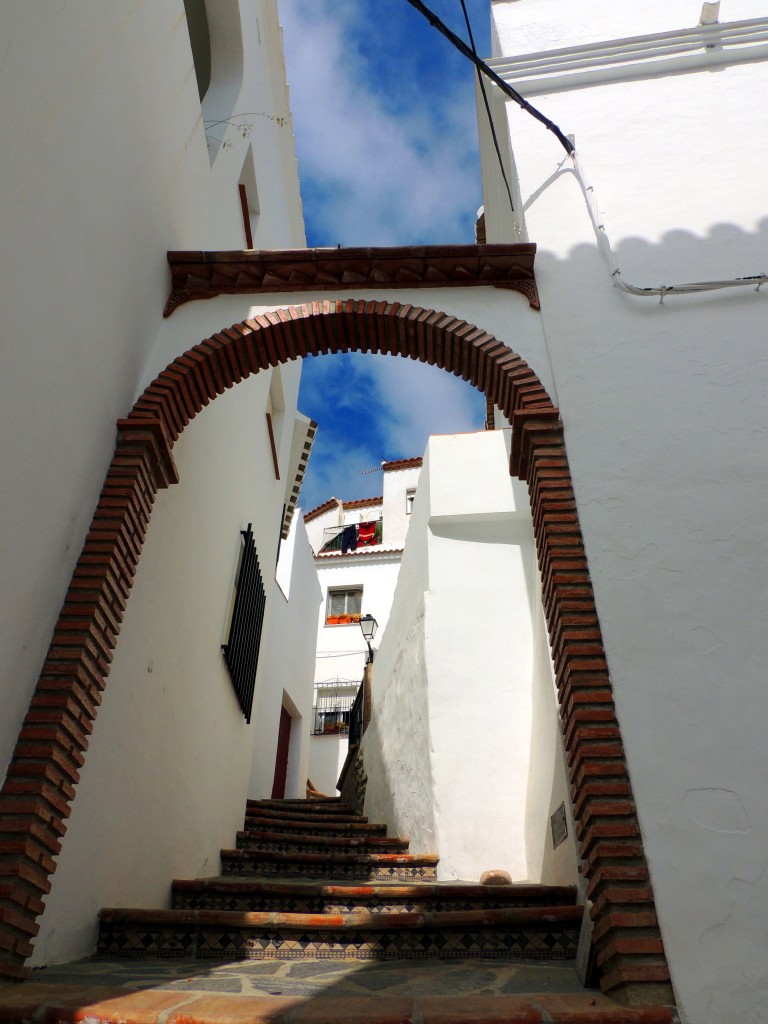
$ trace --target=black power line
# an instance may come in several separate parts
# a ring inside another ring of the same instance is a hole
[[[510,86],[465,44],[461,38],[454,33],[420,0],[407,0],[407,2],[426,18],[433,27],[438,29],[461,53],[473,62],[480,72],[488,78],[501,89],[504,94],[513,100],[524,110],[536,119],[555,135],[569,155],[575,152],[575,148],[573,144],[553,122],[531,105],[515,90]]]

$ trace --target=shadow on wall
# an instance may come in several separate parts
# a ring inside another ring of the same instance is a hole
[[[656,244],[644,238],[629,236],[611,244],[614,259],[626,283],[642,288],[667,287],[698,282],[730,280],[768,273],[768,217],[758,221],[755,232],[748,232],[731,223],[715,223],[704,236],[680,229],[667,231]],[[537,279],[540,286],[548,279],[563,284],[563,270],[568,278],[600,266],[605,286],[611,286],[611,270],[596,243],[573,246],[566,259],[540,248],[536,257]],[[686,295],[667,296],[662,304],[669,309],[680,307],[690,311],[713,299],[731,309],[745,302],[756,286],[746,285],[730,289]],[[623,294],[631,308],[660,305],[659,296],[637,297]],[[768,284],[760,289],[762,295],[768,294]]]
[[[709,1020],[740,1007],[744,1017],[755,1016],[746,991],[757,992],[766,980],[750,951],[766,896],[764,864],[768,830],[764,806],[765,744],[765,684],[768,553],[768,521],[756,509],[764,509],[768,461],[768,428],[765,413],[768,384],[768,285],[656,298],[632,297],[612,287],[606,262],[595,245],[579,245],[562,258],[544,250],[537,255],[537,279],[583,535],[614,691],[614,696],[670,966],[687,1013]],[[654,243],[630,237],[615,245],[615,257],[626,282],[648,287],[753,275],[768,271],[768,219],[762,219],[753,232],[720,222],[702,236],[676,229]],[[703,784],[737,793],[750,821],[750,834],[717,833],[717,820],[691,821],[685,797]],[[734,886],[734,863],[746,865],[753,884]],[[747,990],[734,963],[755,964]]]

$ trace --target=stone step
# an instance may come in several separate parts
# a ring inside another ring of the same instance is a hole
[[[367,836],[328,836],[299,833],[289,834],[251,828],[237,833],[236,845],[239,850],[270,850],[290,852],[322,852],[326,851],[349,852],[407,852],[409,844],[407,839],[395,837]]]
[[[411,913],[297,914],[286,913],[191,910],[152,910],[108,908],[101,911],[97,955],[112,957],[148,956],[218,959],[280,959],[349,957],[364,960],[390,960],[419,958],[570,959],[575,956],[582,916],[579,906]]]
[[[429,854],[357,853],[295,853],[270,850],[254,851],[236,850],[221,850],[222,875],[249,875],[290,878],[308,878],[337,880],[392,881],[435,881],[438,856]]]
[[[172,889],[172,906],[176,909],[215,909],[245,911],[276,911],[302,913],[351,913],[363,911],[383,911],[389,913],[400,913],[543,906],[574,906],[576,898],[576,887],[530,885],[488,886],[471,883],[440,883],[361,885],[336,885],[310,881],[271,881],[243,879],[232,876],[227,878],[175,880]]]
[[[386,824],[376,824],[357,822],[331,822],[324,820],[307,821],[295,816],[289,818],[264,815],[255,811],[245,816],[244,829],[264,829],[289,834],[297,832],[314,835],[335,835],[339,836],[370,835],[386,835],[387,829]]]
[[[341,798],[303,799],[284,799],[250,798],[247,801],[247,806],[256,806],[268,809],[275,809],[293,813],[342,813],[347,814],[354,813],[351,809]]]
[[[262,798],[258,801],[267,805],[284,806],[322,806],[341,805],[345,806],[342,796],[319,796],[308,798]]]
[[[349,810],[340,810],[336,811],[332,809],[325,810],[319,809],[314,810],[285,807],[269,806],[263,802],[249,800],[246,809],[246,818],[255,815],[266,817],[276,817],[296,821],[304,821],[327,822],[344,824],[349,823],[367,824],[368,820],[366,816],[357,814]]]

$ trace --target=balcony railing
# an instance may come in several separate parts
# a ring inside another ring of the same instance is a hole
[[[349,525],[353,525],[359,528],[374,528],[372,541],[357,540],[357,547],[380,545],[382,541],[382,518],[356,524],[347,524],[343,526],[326,527],[323,532],[325,541],[320,553],[324,553],[342,549],[344,531]]]

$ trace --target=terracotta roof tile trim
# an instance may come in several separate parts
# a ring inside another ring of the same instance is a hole
[[[304,521],[308,522],[333,509],[338,508],[341,503],[338,498],[330,498],[327,501],[304,514]]]
[[[378,496],[368,498],[358,499],[342,502],[344,510],[350,510],[378,505],[383,503],[383,496]]]
[[[418,467],[422,465],[423,461],[422,457],[413,457],[415,458],[396,460],[382,464],[382,471],[387,472],[387,471]]]
[[[593,938],[604,990],[637,1004],[673,1001],[616,711],[558,412],[536,374],[520,357],[492,336],[456,317],[396,301],[321,300],[264,314],[217,333],[179,356],[149,386],[117,429],[117,446],[0,794],[0,977],[23,978],[53,873],[92,726],[100,703],[157,492],[178,480],[170,449],[189,421],[219,394],[254,372],[309,354],[352,350],[382,352],[424,360],[460,376],[482,390],[512,425],[511,472],[528,483],[547,620],[560,703],[560,716],[573,793],[575,819],[594,922]]]

